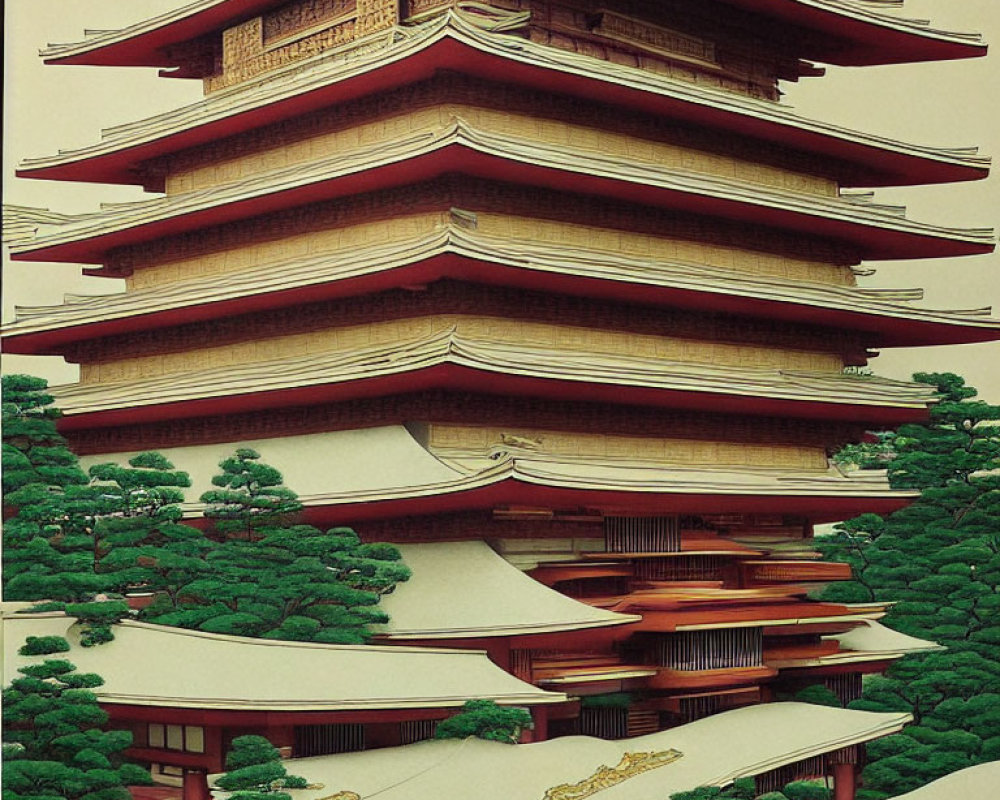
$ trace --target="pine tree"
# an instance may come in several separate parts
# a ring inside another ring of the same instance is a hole
[[[181,489],[190,486],[189,475],[179,471],[160,453],[146,452],[132,457],[126,466],[110,463],[95,465],[89,471],[92,479],[97,481],[113,510],[98,520],[97,531],[101,552],[98,569],[118,593],[136,589],[159,593],[158,609],[177,609],[181,594],[190,582],[207,574],[208,566],[205,557],[214,544],[195,528],[182,524],[183,513],[180,504],[184,498]]]
[[[3,795],[6,800],[31,800],[63,798],[67,800],[131,800],[126,785],[147,784],[152,782],[148,772],[134,765],[122,763],[121,752],[131,744],[131,734],[126,731],[103,731],[108,716],[98,705],[96,696],[89,690],[104,684],[99,676],[88,673],[77,673],[73,664],[64,659],[46,659],[41,663],[19,668],[20,675],[3,691]],[[22,655],[49,655],[70,651],[69,643],[61,637],[29,637],[20,651]]]
[[[459,713],[439,723],[435,731],[435,739],[463,739],[473,736],[481,739],[512,744],[517,743],[521,730],[530,726],[532,722],[530,714],[522,708],[501,707],[493,700],[468,700]]]
[[[916,722],[901,733],[869,745],[870,764],[865,768],[863,798],[881,798],[910,791],[951,771],[1000,757],[1000,464],[1000,407],[972,399],[977,394],[956,375],[920,374],[913,378],[937,387],[943,398],[932,410],[929,425],[906,425],[882,439],[882,454],[863,466],[886,467],[892,487],[922,490],[918,501],[884,519],[870,514],[843,524],[822,546],[827,557],[851,563],[856,580],[828,587],[823,599],[846,601],[897,601],[885,623],[907,634],[939,642],[948,650],[910,656],[892,666],[884,676],[866,680],[863,698],[850,707],[878,711],[908,711]]]
[[[264,737],[252,735],[235,737],[226,758],[227,773],[216,780],[217,788],[231,792],[230,799],[235,800],[291,800],[290,796],[280,790],[288,788],[307,788],[307,782],[303,777],[289,775],[281,760],[279,751]]]
[[[89,487],[87,478],[56,428],[55,421],[60,416],[44,380],[24,375],[10,375],[2,378],[4,549],[4,597],[9,600],[57,600],[80,601],[107,588],[92,568],[91,532],[101,504]]]
[[[295,493],[283,485],[281,473],[260,461],[260,454],[243,448],[219,464],[222,471],[212,482],[227,489],[207,491],[201,498],[211,505],[205,510],[222,539],[207,555],[208,572],[184,586],[184,601],[174,610],[164,610],[158,605],[147,610],[145,617],[153,622],[219,633],[289,640],[358,644],[368,640],[370,624],[387,622],[387,617],[377,606],[380,597],[411,573],[400,561],[399,549],[387,544],[362,544],[354,531],[344,528],[323,532],[311,526],[292,524],[291,517],[302,508]]]
[[[273,527],[287,521],[302,508],[295,493],[283,486],[283,478],[279,471],[259,461],[261,455],[250,448],[238,448],[233,455],[220,463],[221,473],[213,477],[212,482],[218,489],[209,490],[201,496],[201,502],[206,503],[205,516],[214,521],[215,530],[222,534],[231,535],[239,534],[249,539],[259,538],[261,528]]]

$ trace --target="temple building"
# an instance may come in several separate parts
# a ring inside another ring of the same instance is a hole
[[[880,349],[1000,339],[1000,322],[983,311],[934,311],[915,304],[921,291],[858,288],[864,260],[969,256],[993,251],[993,232],[914,222],[864,189],[982,179],[990,162],[972,151],[911,145],[797,116],[780,101],[779,83],[823,75],[815,62],[856,66],[978,57],[987,50],[976,36],[948,32],[854,0],[199,0],[160,17],[42,51],[49,64],[160,67],[162,77],[203,81],[204,99],[166,114],[108,129],[99,143],[22,162],[20,177],[143,186],[153,198],[76,216],[18,206],[5,209],[5,230],[14,260],[83,264],[88,275],[125,279],[124,294],[68,298],[61,306],[23,308],[1,336],[7,353],[61,355],[81,366],[79,383],[55,388],[61,429],[87,464],[156,448],[193,477],[192,499],[206,488],[219,460],[239,444],[256,447],[300,496],[313,525],[352,525],[364,539],[398,543],[414,578],[382,601],[391,619],[360,656],[392,675],[426,648],[467,682],[453,696],[508,698],[533,710],[532,749],[575,733],[608,740],[605,754],[638,741],[735,719],[770,725],[785,708],[799,733],[835,710],[768,704],[818,682],[846,703],[860,695],[862,676],[929,644],[879,626],[886,606],[816,602],[809,592],[850,575],[848,566],[821,562],[812,541],[814,525],[903,507],[916,493],[891,489],[884,473],[843,471],[829,456],[868,431],[926,419],[935,398],[927,386],[871,376],[865,368]],[[865,741],[905,725],[844,724],[852,734],[746,760],[733,775],[757,778],[762,793],[795,778],[835,774],[838,800],[851,799]],[[421,716],[391,716],[392,698],[380,700],[380,729],[290,753],[305,756],[400,745],[433,735],[428,722],[449,714],[428,688]],[[383,757],[345,755],[360,777]],[[447,775],[428,797],[451,797]],[[129,637],[155,635],[133,623]]]

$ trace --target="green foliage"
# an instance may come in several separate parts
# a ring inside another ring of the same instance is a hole
[[[698,787],[693,790],[672,794],[669,800],[752,800],[757,797],[754,778],[749,778],[738,779],[731,785],[725,788],[713,787]],[[770,793],[781,798],[785,797],[777,793]]]
[[[382,543],[365,543],[349,528],[335,528],[325,533],[290,520],[302,507],[293,491],[283,486],[281,474],[250,449],[241,449],[221,462],[214,489],[202,497],[219,542],[182,523],[182,491],[191,481],[158,452],[139,453],[124,465],[105,463],[93,466],[86,476],[54,427],[58,414],[41,380],[24,376],[4,377],[4,506],[17,512],[4,523],[4,591],[7,599],[45,601],[45,608],[64,609],[83,623],[82,644],[90,646],[113,640],[112,625],[128,612],[123,603],[106,602],[108,595],[142,588],[156,598],[141,614],[147,621],[220,633],[301,641],[358,644],[370,638],[369,626],[388,621],[377,605],[380,597],[411,576],[396,547]]]
[[[287,640],[350,644],[364,643],[369,637],[369,625],[388,621],[377,605],[381,595],[391,591],[399,581],[409,579],[410,571],[401,563],[399,550],[388,544],[364,544],[350,528],[335,528],[325,533],[313,527],[288,522],[288,513],[301,507],[294,492],[282,485],[280,472],[260,462],[257,452],[241,449],[220,464],[224,472],[213,480],[216,485],[228,487],[224,492],[210,492],[203,495],[217,504],[210,515],[223,538],[206,555],[207,572],[185,584],[175,604],[156,603],[142,612],[146,620],[216,633]]]
[[[227,773],[217,778],[216,787],[233,793],[233,797],[250,800],[259,794],[268,800],[281,800],[290,796],[280,791],[287,788],[305,788],[308,782],[302,777],[289,775],[281,760],[279,751],[264,737],[251,735],[234,738],[226,760]]]
[[[84,623],[82,643],[87,647],[114,639],[111,626],[128,611],[122,604],[97,604],[88,602],[109,592],[124,592],[134,587],[163,592],[174,601],[182,586],[206,569],[201,554],[211,545],[200,532],[180,524],[180,489],[191,482],[158,453],[140,453],[124,467],[114,464],[95,465],[86,476],[54,427],[60,412],[50,406],[52,398],[45,391],[45,381],[25,376],[4,377],[4,470],[10,465],[12,477],[5,481],[4,507],[17,510],[4,524],[5,596],[14,600],[44,600],[62,603]]]
[[[104,684],[98,675],[76,672],[73,664],[65,659],[50,659],[18,669],[20,674],[3,692],[3,784],[5,800],[36,800],[43,797],[70,800],[130,800],[127,785],[152,783],[149,773],[134,765],[122,763],[120,753],[131,744],[131,734],[125,731],[105,731],[100,728],[107,722],[107,714],[99,708],[96,696],[87,690]],[[19,651],[24,655],[49,652],[64,652],[69,649],[65,640],[58,637],[31,637]]]
[[[3,481],[3,592],[7,600],[78,600],[105,589],[104,582],[93,573],[89,536],[93,528],[94,514],[99,506],[89,489],[87,477],[79,467],[78,461],[56,429],[55,421],[61,414],[51,406],[52,400],[44,380],[24,375],[2,377]]]
[[[19,650],[19,654],[24,656],[47,655],[62,652],[67,652],[71,649],[69,643],[65,638],[57,636],[44,636],[40,637],[28,636],[25,643]]]
[[[818,783],[810,781],[795,781],[788,784],[783,788],[782,793],[790,800],[829,800],[832,796],[832,792],[824,786]]]
[[[580,705],[584,708],[628,708],[632,703],[635,696],[633,693],[625,692],[618,692],[600,695],[591,695],[582,697]]]
[[[843,705],[837,695],[827,687],[821,684],[815,684],[804,688],[796,693],[793,698],[795,701],[840,708]]]
[[[877,711],[905,711],[913,714],[916,722],[901,734],[870,745],[870,762],[863,774],[866,797],[873,800],[911,791],[954,770],[996,758],[996,749],[987,744],[1000,734],[1000,497],[1000,407],[974,400],[976,392],[954,374],[918,375],[915,380],[935,385],[943,398],[932,410],[929,425],[906,425],[880,439],[892,459],[882,463],[894,488],[920,489],[920,499],[885,519],[869,514],[841,524],[832,537],[819,543],[828,558],[851,563],[856,580],[828,587],[822,599],[897,601],[885,623],[906,634],[939,642],[948,650],[914,655],[895,663],[884,676],[866,680],[863,697],[849,707]]]
[[[86,603],[67,604],[65,608],[67,614],[77,618],[81,624],[81,646],[88,647],[112,641],[114,637],[110,626],[130,614],[126,602],[111,600],[100,600]]]
[[[145,451],[130,459],[126,466],[110,463],[95,465],[89,472],[96,486],[101,488],[108,510],[96,523],[101,557],[99,571],[108,576],[107,581],[119,592],[139,588],[161,594],[161,607],[176,609],[187,585],[210,571],[205,557],[214,545],[197,529],[181,524],[183,493],[180,489],[191,486],[188,474],[175,470],[173,465],[159,453]]]
[[[284,524],[302,508],[294,492],[281,485],[283,481],[281,472],[260,462],[260,453],[248,448],[238,448],[234,454],[220,462],[221,473],[213,477],[212,484],[218,488],[204,493],[200,499],[206,506],[204,515],[214,521],[216,531],[226,534],[241,534],[252,540],[256,538],[260,528]]]
[[[436,726],[435,739],[462,739],[473,736],[481,739],[516,744],[522,729],[529,727],[532,722],[530,714],[523,709],[517,708],[502,707],[490,700],[470,700],[465,703],[460,713],[441,722]]]

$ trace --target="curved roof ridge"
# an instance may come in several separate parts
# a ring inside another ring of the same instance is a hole
[[[952,310],[925,309],[908,304],[923,297],[921,289],[870,289],[738,272],[725,268],[677,260],[658,260],[595,249],[581,249],[530,240],[518,240],[486,235],[452,224],[427,234],[396,242],[352,249],[349,253],[332,252],[304,258],[298,257],[216,277],[208,288],[200,278],[124,293],[67,296],[63,305],[15,306],[15,320],[3,327],[3,338],[190,306],[192,302],[211,303],[333,282],[391,270],[448,253],[524,270],[568,274],[610,282],[625,281],[645,286],[666,286],[692,291],[726,294],[863,313],[998,327],[1000,320],[989,317],[991,308]]]
[[[985,170],[991,159],[979,155],[976,147],[934,147],[910,144],[796,116],[791,107],[747,97],[730,92],[576,54],[517,38],[482,30],[463,16],[450,11],[412,28],[399,28],[400,38],[384,37],[378,47],[371,43],[360,49],[355,42],[266,73],[260,80],[235,85],[189,105],[153,117],[104,129],[100,143],[55,155],[22,160],[18,172],[30,178],[33,172],[100,157],[187,131],[195,130],[218,120],[268,106],[285,99],[300,96],[405,59],[448,37],[479,51],[519,62],[579,75],[598,82],[643,91],[723,112],[802,130],[815,135],[845,140],[870,148]]]
[[[175,65],[163,51],[166,47],[230,25],[277,4],[277,0],[196,0],[184,6],[116,30],[89,30],[82,41],[49,45],[39,53],[49,63],[108,64],[169,67]],[[905,18],[886,12],[901,7],[900,3],[875,0],[785,0],[760,7],[756,0],[752,10],[761,15],[781,19],[790,19],[795,24],[824,27],[837,21],[861,24],[874,30],[844,31],[844,35],[866,44],[866,39],[879,32],[893,33],[903,38],[897,43],[907,49],[906,60],[973,57],[984,51],[979,34],[948,31],[932,27],[927,20]],[[876,51],[859,63],[894,63],[893,55]],[[748,0],[724,0],[742,7],[749,6]],[[802,57],[816,57],[808,52],[801,52]],[[945,45],[945,49],[930,47],[934,44]]]
[[[607,182],[627,193],[640,186],[672,194],[691,195],[716,204],[699,212],[707,216],[733,216],[732,206],[757,207],[782,216],[769,224],[782,228],[797,229],[787,218],[818,217],[848,228],[839,234],[847,239],[847,230],[874,228],[899,234],[933,239],[971,253],[992,249],[995,243],[993,228],[957,228],[918,222],[850,201],[771,187],[764,188],[750,181],[658,166],[652,163],[628,160],[578,148],[557,147],[507,135],[498,135],[458,119],[433,131],[418,132],[397,140],[369,145],[312,162],[268,170],[242,180],[132,204],[118,204],[104,213],[77,217],[67,222],[40,227],[33,241],[12,241],[11,252],[16,255],[53,258],[52,249],[114,236],[183,218],[194,220],[184,230],[211,226],[211,220],[198,223],[199,216],[224,207],[227,221],[269,212],[267,208],[238,212],[239,203],[267,202],[275,206],[271,211],[295,204],[295,200],[278,200],[282,195],[322,184],[337,185],[344,194],[344,179],[428,157],[452,146],[486,158],[498,158],[517,166]],[[146,238],[160,236],[154,227]]]
[[[927,385],[867,376],[831,375],[798,371],[669,361],[652,357],[609,355],[604,357],[591,351],[553,350],[549,347],[518,344],[457,334],[451,328],[427,337],[372,346],[362,349],[239,364],[229,367],[172,374],[158,378],[97,384],[81,384],[52,387],[66,417],[126,404],[140,406],[247,391],[263,392],[303,385],[345,382],[404,373],[449,364],[514,376],[542,377],[582,383],[594,382],[617,385],[717,393],[762,394],[787,399],[923,408],[936,397]]]

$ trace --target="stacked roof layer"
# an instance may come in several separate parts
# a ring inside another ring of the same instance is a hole
[[[810,546],[813,523],[903,507],[916,493],[891,489],[884,472],[842,472],[827,455],[860,430],[923,420],[936,397],[927,386],[856,373],[877,347],[1000,339],[1000,323],[979,310],[940,312],[908,306],[920,293],[857,289],[861,260],[970,255],[993,251],[993,231],[926,224],[843,188],[983,178],[989,162],[971,150],[916,147],[798,117],[778,102],[777,82],[819,73],[802,58],[858,64],[969,57],[984,51],[975,37],[943,32],[858,0],[665,0],[643,21],[595,4],[405,2],[279,3],[275,0],[203,0],[141,24],[44,51],[49,63],[159,66],[205,80],[206,98],[181,110],[108,130],[99,144],[23,163],[22,177],[137,183],[164,196],[74,216],[18,207],[5,211],[4,235],[16,260],[90,263],[91,274],[127,278],[127,293],[20,311],[2,337],[12,352],[64,354],[84,364],[80,383],[54,389],[64,432],[90,442],[84,466],[130,457],[108,430],[131,442],[184,442],[162,452],[192,479],[191,498],[208,489],[220,459],[238,445],[256,448],[301,497],[307,522],[356,525],[363,538],[395,540],[415,575],[382,600],[391,621],[377,630],[378,646],[346,647],[257,641],[125,623],[112,646],[82,651],[79,666],[105,675],[104,703],[230,710],[387,712],[378,723],[422,722],[405,736],[427,736],[430,716],[405,716],[407,710],[455,708],[471,697],[537,707],[538,737],[557,741],[509,749],[481,742],[436,743],[303,764],[307,777],[365,796],[463,797],[471,774],[504,776],[483,789],[505,799],[554,797],[587,783],[589,766],[623,764],[600,796],[641,799],[787,766],[900,730],[909,718],[785,704],[740,710],[649,736],[635,735],[826,680],[846,703],[860,692],[860,675],[935,645],[880,627],[886,606],[810,602],[809,591],[850,571],[820,562]],[[628,706],[585,708],[539,686],[564,688],[571,697],[634,691]],[[187,664],[248,663],[238,688],[222,670],[177,683]],[[740,57],[725,66],[697,33],[709,31]],[[65,617],[34,616],[29,623],[65,633]],[[635,736],[628,745],[563,735]]]

